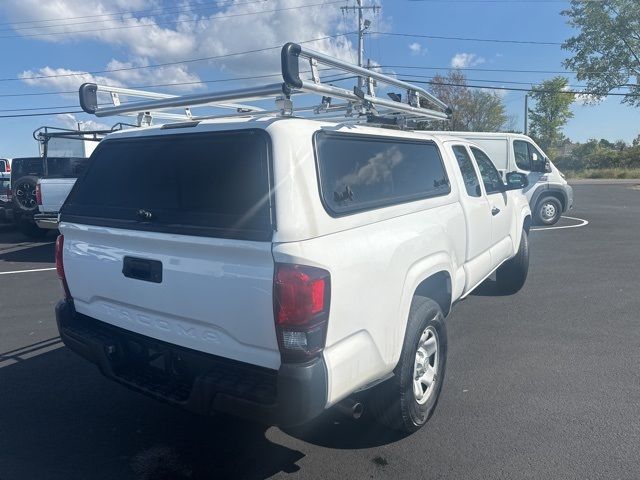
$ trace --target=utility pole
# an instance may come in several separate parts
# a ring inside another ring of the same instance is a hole
[[[528,136],[528,94],[525,94],[524,111],[524,134]]]
[[[363,6],[363,0],[356,0],[357,6],[344,6],[340,8],[344,12],[350,12],[348,11],[358,12],[358,66],[363,67],[364,65],[364,37],[366,30],[370,27],[371,23],[370,21],[363,18],[363,10],[372,10],[374,14],[379,12],[381,8],[379,5]],[[364,89],[364,79],[360,76],[358,79],[358,85],[360,89]]]

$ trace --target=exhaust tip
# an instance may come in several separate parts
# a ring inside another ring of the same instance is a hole
[[[364,407],[362,403],[358,402],[357,402],[353,405],[352,410],[352,417],[357,420],[361,417],[364,412]]]
[[[356,420],[360,418],[364,412],[364,405],[360,402],[348,398],[340,402],[336,405],[336,409],[341,413]]]

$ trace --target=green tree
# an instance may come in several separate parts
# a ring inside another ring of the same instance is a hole
[[[534,87],[530,95],[535,102],[535,108],[529,109],[530,127],[531,133],[543,149],[547,151],[560,144],[563,139],[562,128],[573,115],[569,108],[574,100],[574,94],[567,92],[568,82],[566,78],[558,76]]]
[[[587,89],[601,96],[618,87],[627,87],[632,95],[624,97],[623,102],[640,107],[640,2],[636,0],[618,0],[596,1],[572,0],[569,9],[562,13],[568,17],[568,23],[580,32],[563,43],[563,48],[572,52],[573,56],[564,61],[564,65],[567,69],[576,71],[578,80],[587,82]],[[592,97],[596,102],[600,97]]]
[[[499,95],[485,91],[468,88],[466,76],[460,71],[454,70],[444,76],[437,73],[432,80],[430,89],[433,94],[448,105],[452,110],[451,120],[444,122],[426,122],[422,127],[428,129],[441,129],[451,131],[499,131],[510,122],[503,100]]]

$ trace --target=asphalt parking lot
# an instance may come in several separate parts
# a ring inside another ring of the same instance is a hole
[[[202,418],[142,397],[102,378],[97,369],[66,349],[58,340],[52,310],[61,292],[53,266],[53,235],[34,246],[12,232],[0,233],[0,480],[35,479],[85,479],[350,478],[532,478],[619,479],[640,477],[640,294],[640,188],[632,184],[574,186],[577,205],[569,216],[589,221],[587,226],[532,231],[530,274],[525,288],[514,296],[494,296],[491,280],[455,308],[448,321],[449,347],[447,374],[438,409],[427,426],[416,434],[402,438],[383,431],[365,418],[356,423],[333,412],[304,428],[287,432],[227,417]],[[563,219],[559,226],[579,225],[579,220]]]

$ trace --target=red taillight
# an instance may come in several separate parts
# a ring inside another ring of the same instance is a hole
[[[39,182],[36,184],[35,193],[36,201],[37,205],[42,205],[41,186]]]
[[[285,264],[277,264],[274,281],[274,314],[279,344],[283,361],[304,361],[318,354],[324,347],[325,342],[330,300],[330,274],[325,270],[313,267]]]
[[[55,259],[57,275],[60,280],[65,294],[65,298],[71,299],[71,295],[69,289],[66,279],[63,260],[64,239],[64,235],[59,235],[56,240],[55,255]]]

